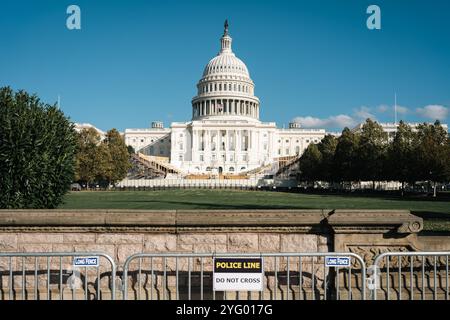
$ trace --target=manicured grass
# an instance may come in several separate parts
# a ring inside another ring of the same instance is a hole
[[[425,219],[425,230],[430,231],[450,231],[450,201],[438,199],[416,199],[385,196],[341,195],[325,195],[259,191],[214,190],[204,189],[177,189],[175,190],[151,191],[94,191],[72,192],[65,197],[65,203],[59,208],[72,209],[404,209],[409,210]]]

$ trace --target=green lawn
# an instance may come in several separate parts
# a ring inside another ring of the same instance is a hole
[[[194,189],[186,189],[184,190],[147,191],[95,191],[71,192],[65,198],[65,203],[59,208],[74,209],[196,209],[325,209],[405,209],[425,219],[425,231],[450,231],[450,201],[437,199],[417,199],[393,197],[352,195],[322,195],[276,192]]]

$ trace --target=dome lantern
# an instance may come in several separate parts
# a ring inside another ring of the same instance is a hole
[[[228,20],[225,20],[224,27],[224,33],[222,37],[221,38],[221,50],[219,53],[219,54],[226,53],[232,53],[231,47],[232,39],[228,34]]]

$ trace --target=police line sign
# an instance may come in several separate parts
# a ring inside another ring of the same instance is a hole
[[[214,258],[213,287],[214,291],[263,291],[263,262],[262,258]]]
[[[95,256],[91,256],[93,257],[75,257],[73,260],[73,266],[80,267],[98,267],[99,265],[99,257]]]

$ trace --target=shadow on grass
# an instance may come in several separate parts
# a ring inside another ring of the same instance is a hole
[[[322,196],[325,198],[331,197],[354,198],[367,198],[383,200],[413,201],[445,202],[449,203],[450,207],[450,197],[447,195],[443,196],[439,195],[436,197],[432,197],[431,195],[423,194],[407,194],[402,196],[397,192],[357,192],[333,192],[329,191],[317,192],[293,191],[289,191],[275,191],[281,193],[290,193],[306,195]]]
[[[148,203],[150,207],[152,203],[157,204],[159,209],[162,206],[172,207],[177,206],[181,206],[182,208],[187,210],[192,209],[243,209],[252,209],[261,210],[268,209],[266,210],[275,209],[285,209],[289,210],[294,209],[322,209],[320,208],[313,208],[309,206],[298,206],[266,204],[262,205],[252,204],[233,204],[231,200],[229,204],[217,203],[194,202],[180,201],[158,200],[129,200],[125,201],[119,200],[112,200],[108,202],[129,204],[132,203]],[[324,207],[323,209],[328,209]]]
[[[421,236],[450,236],[450,212],[448,213],[429,212],[425,211],[411,211],[411,213],[417,216],[422,218],[426,224],[427,223],[442,224],[442,228],[437,230],[429,229],[425,225],[425,229],[418,234]],[[437,227],[432,227],[435,228]]]

